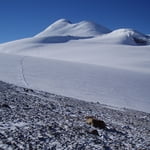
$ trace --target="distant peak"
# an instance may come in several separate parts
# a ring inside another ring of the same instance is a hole
[[[111,32],[111,30],[110,30],[105,27],[90,21],[82,21],[77,23],[73,23],[70,21],[66,19],[60,19],[56,21],[43,31],[36,35],[36,37],[39,36],[37,37],[42,36],[40,37],[49,36],[62,36],[66,35],[66,36],[70,35],[70,36],[87,37],[92,37],[107,33]]]
[[[84,20],[78,23],[85,24],[97,24],[93,22],[92,21]]]
[[[73,23],[69,20],[65,19],[61,18],[63,19],[60,19],[54,22],[54,24],[59,23],[66,23],[71,24]]]

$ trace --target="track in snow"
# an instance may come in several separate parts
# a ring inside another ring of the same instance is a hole
[[[25,56],[21,58],[20,63],[21,69],[21,73],[23,84],[27,87],[29,87],[28,81],[26,80],[24,66],[24,61],[26,57],[27,56]]]

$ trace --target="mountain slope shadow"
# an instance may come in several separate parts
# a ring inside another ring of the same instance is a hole
[[[69,41],[72,40],[86,39],[93,38],[91,36],[89,37],[83,37],[73,36],[67,35],[69,36],[52,36],[37,38],[39,39],[35,42],[46,44],[53,43],[64,43]]]

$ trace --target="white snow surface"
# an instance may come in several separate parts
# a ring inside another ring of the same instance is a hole
[[[90,22],[85,21],[73,25],[71,22],[63,19],[57,21],[42,32],[33,37],[5,43],[0,45],[0,80],[16,84],[17,85],[32,88],[81,99],[89,101],[97,101],[101,103],[119,107],[125,107],[139,110],[147,112],[150,112],[150,69],[150,47],[148,44],[149,37],[142,34],[131,29],[119,29],[111,32],[110,30]],[[135,42],[134,38],[138,39],[137,41],[148,42],[142,46],[140,46]]]

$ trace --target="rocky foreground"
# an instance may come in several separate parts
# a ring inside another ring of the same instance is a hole
[[[87,102],[71,98],[48,93],[24,88],[17,87],[13,85],[0,82],[0,150],[118,150],[146,150],[150,149],[150,114],[133,110],[125,109],[119,109],[110,107],[97,103]],[[85,119],[86,116],[94,116],[98,119],[104,120],[107,125],[107,129],[98,129],[86,124]]]

